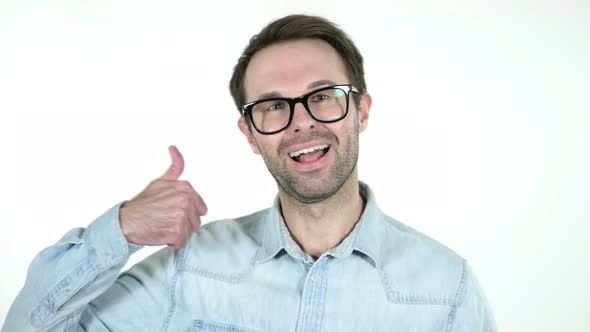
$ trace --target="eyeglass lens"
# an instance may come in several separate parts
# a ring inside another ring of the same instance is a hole
[[[337,88],[329,88],[318,92],[308,96],[307,103],[309,110],[315,118],[321,121],[333,121],[341,118],[347,113],[347,94],[343,89]],[[287,101],[278,99],[272,99],[254,105],[251,112],[253,122],[258,129],[264,132],[273,132],[284,128],[288,124],[290,115],[290,106]]]

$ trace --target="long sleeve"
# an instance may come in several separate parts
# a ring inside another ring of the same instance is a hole
[[[17,296],[8,313],[2,332],[17,331],[69,331],[138,330],[146,331],[158,329],[162,323],[168,304],[169,279],[173,269],[173,250],[163,249],[135,266],[127,272],[119,274],[131,254],[140,248],[127,242],[121,231],[119,224],[119,211],[121,204],[117,204],[90,224],[87,228],[77,228],[70,231],[56,244],[43,250],[34,259],[29,268],[25,285]]]
[[[497,329],[494,317],[485,295],[471,267],[466,263],[466,270],[464,287],[461,290],[462,301],[458,305],[450,322],[448,331],[457,332],[496,332]]]

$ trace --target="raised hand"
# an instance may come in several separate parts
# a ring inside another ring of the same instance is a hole
[[[174,146],[169,146],[169,152],[173,162],[164,174],[150,183],[144,190],[123,205],[120,210],[120,223],[122,231],[128,242],[140,245],[154,246],[159,245],[170,245],[178,249],[184,247],[195,229],[199,228],[201,223],[200,217],[206,214],[207,208],[203,200],[188,181],[178,180],[184,169],[184,160],[178,149]]]

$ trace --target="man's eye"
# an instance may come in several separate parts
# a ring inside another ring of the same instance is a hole
[[[320,102],[325,101],[330,98],[328,95],[322,94],[317,95],[313,96],[312,101],[315,102]]]
[[[277,103],[275,103],[270,105],[267,110],[270,111],[274,111],[283,110],[285,107],[285,103],[281,102]]]

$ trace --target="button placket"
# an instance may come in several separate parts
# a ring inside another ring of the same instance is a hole
[[[303,289],[301,305],[297,331],[319,331],[321,326],[321,321],[323,314],[325,299],[327,285],[327,281],[325,277],[325,273],[329,260],[329,256],[325,256],[319,258],[311,267],[308,271]]]

